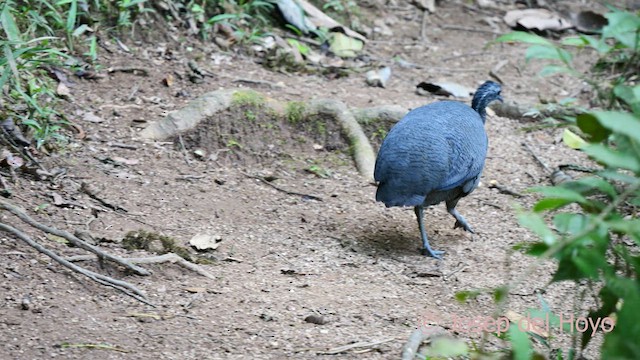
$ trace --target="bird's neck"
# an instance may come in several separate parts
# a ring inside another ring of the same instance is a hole
[[[476,93],[472,101],[472,107],[480,116],[483,123],[484,124],[486,120],[486,108],[489,102],[484,95],[486,95],[481,93]]]

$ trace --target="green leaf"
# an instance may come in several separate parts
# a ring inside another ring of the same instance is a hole
[[[640,117],[634,115],[626,112],[610,111],[594,111],[592,114],[602,126],[615,132],[623,134],[633,139],[638,142],[640,142]]]
[[[11,7],[6,3],[0,15],[0,24],[4,30],[7,36],[7,39],[11,42],[20,42],[21,40],[20,31],[16,24],[15,20],[11,11]]]
[[[576,121],[578,126],[582,132],[589,135],[588,141],[592,142],[600,142],[608,138],[611,133],[611,131],[604,127],[593,114],[585,113],[577,116]]]
[[[551,42],[544,38],[540,36],[531,33],[516,31],[500,36],[492,42],[516,42],[532,44],[544,45],[549,46],[554,46]]]
[[[566,66],[556,65],[546,65],[538,74],[539,76],[544,77],[557,74],[560,73],[568,74],[572,76],[575,76],[579,74],[574,70]]]
[[[496,288],[493,293],[494,301],[497,303],[501,301],[507,297],[508,293],[508,287],[504,286],[503,286]]]
[[[604,343],[601,348],[603,359],[637,359],[637,355],[640,354],[640,342],[636,341],[640,338],[640,298],[638,295],[637,284],[634,284],[630,279],[626,279],[629,283],[625,285],[629,291],[630,289],[636,293],[627,297],[621,303],[620,309],[615,313],[616,317],[616,322],[613,330],[605,334]]]
[[[72,32],[75,26],[77,14],[77,0],[74,0],[70,2],[70,8],[68,14],[67,20],[66,27],[67,32]]]
[[[525,55],[525,60],[529,61],[532,59],[545,59],[558,60],[562,61],[559,50],[555,46],[537,45],[532,45],[527,48]]]
[[[603,37],[608,38],[613,38],[626,47],[632,49],[636,49],[638,38],[637,33],[640,28],[640,18],[632,13],[624,11],[618,11],[604,14],[608,21],[608,24],[602,30]]]
[[[307,46],[298,41],[298,40],[290,38],[285,39],[289,44],[290,46],[294,47],[303,55],[308,55],[311,49]]]
[[[565,199],[574,202],[582,203],[587,201],[585,197],[579,193],[573,190],[560,186],[546,186],[542,187],[536,187],[531,190],[542,194],[550,198],[556,198]]]
[[[208,24],[214,24],[218,22],[223,22],[227,20],[235,19],[239,19],[239,15],[237,14],[228,14],[224,13],[212,17],[208,20]]]
[[[475,290],[463,290],[465,291],[460,291],[455,293],[455,296],[456,300],[463,303],[470,299],[475,299],[482,292]]]
[[[13,78],[17,91],[21,91],[22,86],[21,81],[20,74],[18,70],[17,63],[15,59],[14,54],[9,46],[10,45],[5,44],[3,48],[4,54],[9,68],[13,74]]]
[[[602,144],[593,144],[583,148],[583,151],[597,161],[608,167],[627,169],[636,173],[640,172],[640,164],[639,159],[630,154],[616,151]]]
[[[548,321],[550,326],[554,327],[559,327],[560,323],[560,317],[551,312],[549,309],[528,309],[526,312],[530,318],[542,319],[546,322],[548,316]],[[547,306],[549,304],[544,304]]]
[[[329,41],[330,46],[330,50],[337,56],[342,57],[355,57],[363,48],[364,44],[361,40],[353,38],[339,32],[335,32]]]
[[[558,282],[566,280],[579,280],[583,278],[581,271],[577,268],[575,264],[570,257],[564,257],[560,259],[558,264],[558,268],[554,274],[552,280],[554,282]]]
[[[531,342],[527,333],[519,330],[517,325],[512,324],[507,332],[508,337],[511,343],[513,354],[513,360],[530,360],[533,352]]]
[[[614,186],[608,182],[599,177],[593,176],[587,176],[562,185],[566,187],[572,188],[582,194],[587,194],[593,192],[590,190],[598,190],[613,199],[617,196],[617,192]]]
[[[573,149],[580,149],[588,144],[587,143],[587,142],[578,135],[573,132],[567,128],[565,128],[563,134],[562,139],[565,144],[569,147]]]
[[[580,36],[588,43],[588,45],[602,55],[609,53],[612,49],[613,48],[606,43],[606,38],[603,37],[599,38],[595,38],[591,36],[584,35]]]
[[[574,202],[566,199],[556,198],[545,198],[538,201],[533,207],[533,211],[537,213],[545,211],[554,210],[561,208]]]
[[[615,181],[623,182],[631,185],[635,185],[639,183],[640,179],[637,177],[633,176],[623,173],[618,170],[614,170],[605,170],[598,173],[598,175],[610,180]]]
[[[576,46],[578,47],[588,45],[588,42],[581,36],[570,36],[572,37],[568,37],[561,39],[560,43],[563,45],[568,46]]]
[[[627,104],[632,107],[640,105],[640,84],[633,87],[624,85],[619,85],[614,87],[613,91],[616,96]]]
[[[531,244],[526,252],[526,254],[533,256],[539,257],[543,255],[549,248],[549,245],[543,243],[538,242],[536,243]]]
[[[431,341],[430,345],[426,348],[426,352],[427,358],[448,358],[462,356],[469,356],[469,351],[468,347],[465,342],[461,340],[448,337],[437,337]]]
[[[522,226],[526,227],[531,230],[539,236],[545,244],[550,245],[556,243],[556,238],[553,233],[546,224],[540,215],[535,213],[522,213],[518,215],[519,221]]]
[[[588,222],[588,218],[582,214],[572,213],[561,213],[555,215],[553,219],[554,224],[558,232],[565,234],[574,235],[578,233],[583,230],[586,226]]]
[[[83,34],[88,31],[90,31],[90,27],[86,24],[82,24],[73,31],[72,36],[77,37]]]

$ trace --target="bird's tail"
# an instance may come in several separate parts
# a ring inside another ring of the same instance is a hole
[[[423,204],[425,200],[425,195],[409,194],[400,194],[396,192],[390,191],[389,187],[384,185],[386,183],[380,183],[377,189],[376,196],[376,201],[383,202],[386,207],[401,206],[417,206]]]

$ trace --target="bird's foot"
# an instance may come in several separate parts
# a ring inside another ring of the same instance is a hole
[[[455,224],[454,225],[454,229],[458,228],[462,228],[465,231],[475,234],[475,233],[468,224],[464,221],[456,220]]]
[[[425,256],[430,256],[440,260],[442,259],[442,255],[446,252],[444,251],[435,250],[428,248],[425,248],[421,249],[421,254]]]

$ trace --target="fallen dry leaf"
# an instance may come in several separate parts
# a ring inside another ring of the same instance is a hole
[[[559,31],[565,30],[573,27],[573,24],[559,15],[546,9],[524,9],[522,10],[511,10],[506,13],[503,19],[506,24],[513,28],[522,27],[529,30],[533,30],[542,31],[546,30]]]

